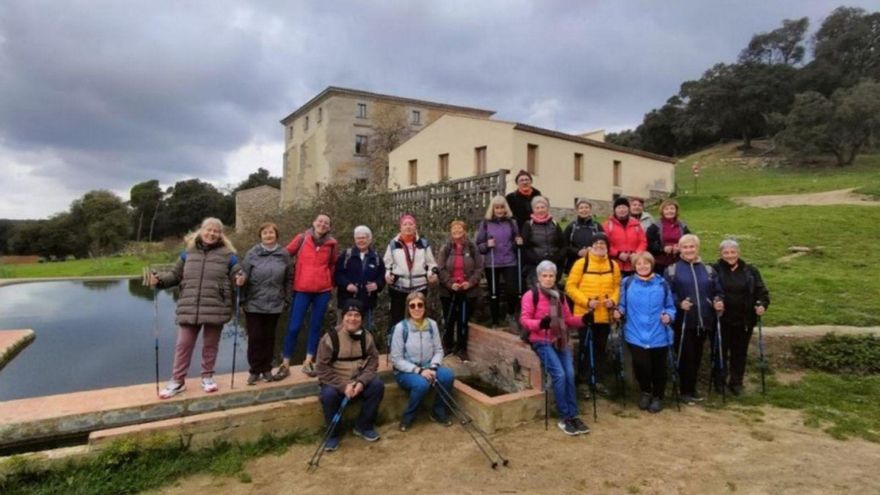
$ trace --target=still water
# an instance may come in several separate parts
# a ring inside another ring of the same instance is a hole
[[[7,329],[33,329],[37,338],[0,372],[0,401],[94,389],[155,382],[155,325],[158,321],[160,382],[164,384],[169,379],[177,330],[174,321],[175,289],[160,291],[156,300],[152,289],[142,286],[140,279],[103,281],[65,281],[16,284],[0,288],[0,331]],[[230,322],[223,331],[215,372],[224,374],[232,369],[234,325]],[[239,333],[236,371],[247,370],[247,342],[242,324]],[[201,337],[193,354],[189,377],[198,377],[200,373]],[[276,331],[276,356],[280,353],[287,317],[283,315]],[[301,362],[305,352],[306,331],[301,331],[294,362]],[[158,318],[155,318],[154,301],[158,303]],[[220,384],[221,388],[228,388],[228,381]]]

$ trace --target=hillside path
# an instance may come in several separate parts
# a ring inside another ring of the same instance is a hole
[[[767,208],[785,206],[807,205],[811,206],[822,205],[848,205],[871,206],[880,206],[880,202],[867,195],[854,193],[854,188],[843,189],[816,193],[812,193],[781,195],[772,195],[745,197],[735,197],[734,202],[755,207]]]

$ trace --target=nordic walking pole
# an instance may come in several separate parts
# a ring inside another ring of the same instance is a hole
[[[343,412],[349,401],[349,397],[345,396],[342,401],[339,408],[333,417],[325,432],[319,445],[308,464],[307,471],[311,473],[315,471],[318,468],[320,459],[323,454],[326,444],[338,423],[340,422]]]
[[[490,462],[493,469],[497,467],[498,462],[494,460],[487,450],[480,442],[477,436],[485,443],[494,454],[501,461],[503,466],[508,466],[510,460],[503,456],[494,444],[489,439],[485,432],[474,423],[473,418],[469,416],[454,398],[449,391],[445,390],[436,380],[432,384],[437,391],[437,394],[454,415],[460,419],[460,423],[468,432],[477,445]]]
[[[593,346],[593,331],[592,324],[587,325],[586,342],[588,349],[590,368],[590,383],[594,422],[598,421],[596,396],[597,394],[596,381],[595,364]]]
[[[622,403],[624,408],[626,407],[626,391],[625,372],[624,368],[625,364],[624,346],[625,338],[625,331],[623,323],[619,321],[617,325],[618,333],[618,377]]]
[[[681,409],[681,402],[680,393],[678,389],[678,372],[673,355],[674,354],[673,350],[674,348],[672,334],[674,333],[669,325],[664,325],[664,330],[667,334],[668,354],[667,352],[668,359],[668,363],[672,377],[672,394],[676,401],[677,409],[680,413]]]
[[[540,361],[540,354],[539,356],[539,361],[541,362],[542,370],[542,381],[544,396],[544,415],[545,431],[548,431],[549,421],[549,387],[550,377],[549,372],[544,362]],[[549,341],[549,329],[544,329],[545,336],[545,340]]]
[[[718,351],[719,377],[721,381],[722,400],[724,404],[726,402],[725,368],[725,365],[724,360],[725,360],[721,327],[721,319],[722,311],[716,311],[716,334]]]
[[[495,267],[494,246],[490,248],[490,261],[491,283],[491,299],[495,305],[497,298],[496,290]],[[494,241],[494,237],[489,236],[489,239]]]
[[[154,286],[153,291],[154,313],[154,336],[155,366],[155,374],[156,394],[159,395],[159,314],[159,305],[158,300],[160,289]],[[152,271],[147,271],[145,279],[149,287],[149,280],[152,275],[156,275],[156,272]]]
[[[235,287],[235,306],[233,327],[234,329],[234,343],[230,389],[234,389],[235,369],[237,350],[237,345],[239,329],[240,294],[240,288],[237,284]]]
[[[757,315],[758,337],[759,361],[759,366],[761,373],[761,383],[762,395],[766,395],[766,384],[765,377],[767,368],[764,351],[762,325],[762,319],[761,315]],[[756,301],[756,306],[762,306],[761,301]]]
[[[521,250],[521,245],[517,245],[517,269],[518,291],[518,296],[522,296],[523,292],[522,283],[522,273]]]

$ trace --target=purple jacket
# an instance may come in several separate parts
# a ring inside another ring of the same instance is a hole
[[[498,219],[496,218],[492,220],[483,220],[480,224],[477,232],[476,243],[480,253],[484,255],[484,265],[487,269],[492,267],[492,259],[489,253],[490,249],[486,244],[489,237],[493,237],[495,241],[494,256],[494,267],[506,267],[515,266],[517,262],[515,238],[520,234],[513,218]]]

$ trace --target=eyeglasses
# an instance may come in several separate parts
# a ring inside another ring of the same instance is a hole
[[[424,303],[420,302],[416,302],[414,303],[410,303],[409,306],[410,309],[420,309],[425,307]]]

